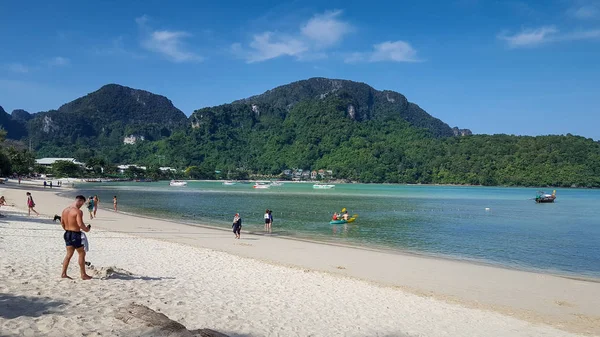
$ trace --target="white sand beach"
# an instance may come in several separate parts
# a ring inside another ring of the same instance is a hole
[[[98,210],[98,219],[84,221],[93,225],[89,235],[91,247],[87,260],[94,266],[88,272],[95,278],[90,281],[60,279],[60,270],[65,251],[62,227],[50,219],[73,201],[55,195],[54,191],[32,190],[41,217],[28,217],[25,210],[25,189],[12,188],[8,185],[0,191],[14,207],[1,207],[0,213],[8,215],[0,220],[0,336],[137,336],[168,335],[134,320],[123,319],[123,310],[131,303],[141,304],[166,315],[191,330],[209,328],[231,336],[600,336],[600,282],[513,270],[456,261],[244,233],[241,240],[234,240],[232,232],[205,226],[194,226],[118,213],[103,209]],[[68,273],[73,277],[79,275],[75,254]]]

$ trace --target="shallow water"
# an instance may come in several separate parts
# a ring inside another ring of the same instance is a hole
[[[251,184],[225,186],[218,182],[190,182],[187,187],[170,187],[167,182],[151,183],[115,183],[85,184],[81,190],[86,195],[98,194],[101,199],[101,206],[112,206],[112,196],[117,194],[121,210],[158,217],[226,227],[230,227],[233,216],[237,211],[242,215],[245,230],[261,232],[263,228],[263,215],[266,208],[272,209],[274,218],[273,233],[325,241],[332,241],[372,247],[387,248],[497,264],[508,267],[549,272],[600,277],[600,190],[558,189],[556,204],[536,204],[532,199],[536,194],[536,188],[514,188],[354,184],[338,184],[333,190],[313,190],[312,184],[290,183],[264,190],[254,190]],[[330,225],[329,220],[334,211],[339,211],[344,207],[359,215],[355,223],[344,225]]]

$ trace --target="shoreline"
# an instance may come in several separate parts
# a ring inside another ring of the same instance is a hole
[[[444,261],[464,263],[487,267],[545,275],[596,283],[600,283],[600,276],[581,274],[574,272],[563,272],[559,270],[555,270],[536,268],[532,267],[528,268],[508,265],[487,260],[441,254],[430,253],[422,251],[402,249],[378,245],[344,243],[332,241],[313,239],[308,237],[244,230],[243,232],[249,235],[261,236],[317,244],[376,252],[404,256],[439,260]],[[192,222],[185,221],[184,219],[170,219],[157,216],[153,216],[141,214],[135,212],[119,211],[119,213],[129,216],[160,221],[164,221],[187,226],[223,231],[229,233],[230,229],[215,224]],[[71,200],[61,193],[69,193],[68,191],[62,191],[54,194],[62,198]],[[101,210],[112,212],[112,208],[104,207],[100,207]]]
[[[100,208],[100,218],[90,222],[96,227],[104,230],[222,252],[269,263],[276,266],[283,266],[301,270],[310,270],[347,278],[362,280],[376,285],[400,290],[469,308],[495,312],[521,319],[537,324],[546,324],[568,331],[594,335],[600,332],[600,283],[556,275],[508,269],[455,260],[418,255],[394,253],[359,247],[302,240],[291,238],[242,233],[243,239],[235,242],[228,230],[205,225],[195,225],[113,212]],[[53,191],[37,191],[37,197],[40,213],[51,214],[61,209],[71,201]],[[20,199],[17,193],[24,190],[6,188],[5,193],[10,203]]]
[[[358,184],[373,185],[411,186],[423,186],[430,187],[434,186],[451,187],[470,187],[493,188],[512,188],[535,189],[562,189],[585,190],[599,190],[600,186],[596,187],[570,186],[536,186],[514,185],[488,185],[458,184],[424,183],[367,183],[355,181],[347,181],[343,180],[336,180],[326,183],[348,185]],[[33,186],[39,186],[32,182],[39,182],[41,187],[44,180],[61,180],[69,183],[76,182],[80,184],[93,183],[107,183],[134,182],[134,180],[116,181],[87,181],[95,179],[104,179],[102,178],[56,178],[46,179],[41,178],[35,179],[22,180],[23,182],[28,181]],[[299,184],[308,184],[325,183],[318,180],[310,181],[300,181],[284,180],[273,178],[271,179],[262,179],[234,180],[242,184],[250,184],[258,182],[269,182],[273,181],[277,182]],[[208,180],[204,179],[183,179],[183,181],[190,182],[224,182],[233,180],[221,179]],[[172,179],[149,181],[149,183],[156,182],[168,182]],[[13,178],[7,178],[9,182],[13,183],[17,180]]]
[[[252,235],[284,239],[288,240],[327,245],[391,254],[413,257],[420,257],[428,259],[439,259],[437,260],[471,264],[480,266],[552,276],[589,282],[600,283],[600,274],[592,272],[588,273],[582,273],[540,268],[529,266],[511,265],[488,260],[438,253],[432,253],[424,251],[411,250],[367,243],[363,244],[361,243],[337,242],[332,240],[316,239],[301,235],[297,236],[274,233],[270,234],[259,231],[252,231],[244,230],[245,233]],[[231,230],[216,224],[187,221],[183,218],[168,218],[159,216],[147,215],[134,212],[125,212],[121,211],[118,213],[130,216],[158,221],[164,221],[176,224],[187,226],[218,230],[228,232]],[[22,186],[9,184],[3,187],[25,190],[34,187],[36,191],[53,193],[58,197],[70,200],[65,194],[72,193],[80,189],[85,189],[85,185],[80,185],[76,188],[66,187],[50,189],[35,185],[26,185]],[[103,207],[106,203],[102,204],[100,209],[112,212],[112,207]],[[215,180],[191,180],[189,181],[208,182],[215,182]],[[476,186],[474,185],[470,187],[481,187],[488,188],[491,186]],[[295,183],[310,183],[308,182],[292,182]],[[422,186],[431,186],[423,184]],[[413,186],[420,186],[416,184]]]
[[[370,251],[386,253],[451,261],[478,265],[516,271],[520,271],[586,281],[600,283],[600,272],[590,271],[586,272],[570,271],[545,268],[515,264],[508,264],[504,262],[488,260],[481,258],[475,258],[464,256],[405,249],[401,248],[366,242],[340,242],[323,238],[314,238],[309,235],[304,235],[300,233],[297,235],[288,235],[275,232],[271,234],[258,230],[251,231],[245,230],[246,233],[259,236],[274,237],[291,240],[296,240],[318,244],[323,244],[349,248],[370,250]],[[131,216],[162,221],[166,221],[188,226],[228,231],[228,228],[216,223],[210,223],[210,219],[201,220],[206,222],[188,220],[184,217],[178,218],[169,218],[166,216],[141,214],[134,211],[126,212],[119,212]],[[65,197],[69,193],[74,194],[79,187],[75,189],[67,189],[55,192],[58,196]],[[215,182],[210,180],[194,180],[205,182]],[[105,208],[105,210],[112,211],[112,208]],[[293,182],[296,183],[307,183],[305,182]],[[486,185],[481,187],[488,188]]]

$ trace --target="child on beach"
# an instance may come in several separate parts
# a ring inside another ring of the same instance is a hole
[[[113,203],[114,211],[117,212],[117,198],[116,194],[113,198]]]
[[[269,213],[269,224],[268,229],[269,233],[271,232],[273,221],[272,210],[269,210],[268,215]]]
[[[235,234],[235,239],[240,239],[240,235],[242,224],[242,220],[239,214],[240,213],[236,213],[234,217],[232,226],[234,235]]]
[[[33,211],[35,214],[39,216],[39,213],[33,208],[35,207],[35,203],[30,192],[27,192],[26,195],[27,195],[27,199],[28,215],[29,216],[31,215],[31,211]]]

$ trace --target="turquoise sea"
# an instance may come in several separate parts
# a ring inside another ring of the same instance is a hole
[[[332,190],[314,190],[312,184],[290,183],[264,190],[254,190],[251,183],[225,186],[220,182],[189,182],[187,187],[170,187],[168,182],[150,183],[102,183],[81,185],[80,189],[69,194],[99,195],[103,207],[112,207],[112,196],[117,194],[120,210],[190,223],[207,224],[229,228],[235,212],[239,212],[243,218],[244,229],[259,233],[263,232],[263,215],[266,208],[272,209],[274,217],[273,234],[356,245],[405,251],[496,264],[506,267],[571,275],[600,277],[600,190],[557,189],[557,201],[553,204],[536,204],[532,199],[539,189],[533,188],[471,187],[364,184],[338,184]],[[331,214],[344,208],[359,215],[355,223],[344,225],[329,225]]]

